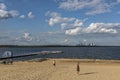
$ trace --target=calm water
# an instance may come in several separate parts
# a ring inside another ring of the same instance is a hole
[[[57,50],[65,52],[61,54],[55,54],[39,55],[26,57],[18,58],[20,59],[16,58],[19,60],[24,60],[36,58],[76,58],[80,59],[78,58],[85,59],[109,59],[120,60],[120,47],[43,47],[31,48],[33,47],[29,48],[31,47],[27,48],[29,47],[19,48],[7,48],[3,47],[5,48],[0,48],[0,57],[2,57],[3,53],[6,51],[12,51],[14,56],[17,55],[29,54],[29,53],[33,52],[48,51]]]

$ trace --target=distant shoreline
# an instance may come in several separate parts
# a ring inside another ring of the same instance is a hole
[[[96,46],[98,45],[94,46],[91,46],[87,45],[89,46],[85,45],[79,45],[81,46],[76,45],[78,46],[74,45],[0,45],[0,47],[120,47],[120,46],[110,46],[104,45],[106,46],[100,45]]]

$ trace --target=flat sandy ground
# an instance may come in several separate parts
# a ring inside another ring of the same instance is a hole
[[[104,63],[104,61],[98,62],[93,62],[95,61],[89,62],[83,62],[85,61],[80,62],[80,72],[81,73],[77,74],[76,69],[76,65],[78,60],[66,59],[56,59],[56,64],[55,68],[52,64],[53,59],[50,59],[45,61],[39,62],[26,62],[28,61],[22,62],[14,62],[13,65],[6,65],[0,64],[0,80],[120,80],[120,65],[119,61],[118,63],[109,62],[109,61]]]

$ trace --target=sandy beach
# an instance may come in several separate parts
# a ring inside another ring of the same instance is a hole
[[[120,80],[120,61],[107,61],[87,60],[69,59],[55,59],[56,61],[56,66],[53,66],[52,63],[53,59],[49,59],[41,62],[30,61],[26,61],[22,62],[23,61],[15,62],[11,65],[8,65],[0,64],[0,80]],[[81,73],[77,74],[76,69],[76,65],[79,60],[80,62],[80,72]]]

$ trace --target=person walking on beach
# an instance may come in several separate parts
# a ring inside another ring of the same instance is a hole
[[[57,61],[53,60],[53,66],[56,66],[56,62]]]
[[[77,73],[78,75],[80,71],[79,62],[77,64],[77,68],[76,71],[77,69]]]

